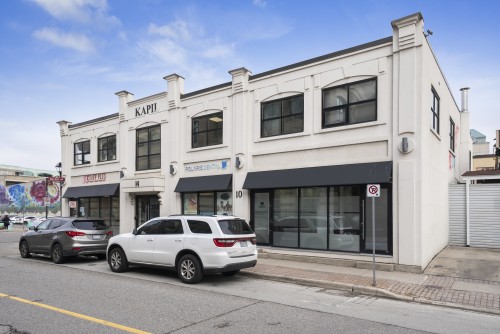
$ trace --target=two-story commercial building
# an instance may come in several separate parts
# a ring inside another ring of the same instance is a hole
[[[105,217],[119,232],[127,232],[151,218],[171,214],[225,214],[241,216],[250,221],[257,235],[258,246],[267,249],[344,259],[364,260],[372,252],[374,235],[378,261],[393,264],[402,270],[422,270],[448,242],[448,184],[459,182],[462,174],[469,169],[472,144],[469,134],[469,114],[467,108],[467,89],[462,89],[463,105],[459,108],[423,31],[423,18],[419,12],[392,22],[392,36],[254,75],[246,68],[230,70],[232,81],[193,92],[184,92],[184,78],[176,74],[165,76],[168,91],[138,99],[125,90],[117,93],[119,104],[117,113],[75,124],[60,120],[63,171],[66,181],[62,214]],[[380,185],[380,197],[373,199],[366,196],[369,184]],[[376,227],[372,230],[372,211],[375,215]]]

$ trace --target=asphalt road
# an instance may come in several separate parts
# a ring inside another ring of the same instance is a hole
[[[473,332],[497,333],[500,326],[500,317],[453,309],[397,301],[380,298],[353,295],[342,292],[240,277],[209,276],[200,284],[194,286],[181,284],[174,273],[156,269],[135,269],[123,274],[112,273],[105,262],[91,258],[73,260],[64,265],[54,265],[48,258],[21,259],[17,252],[18,234],[7,232],[0,234],[0,333],[139,333],[143,332],[156,333],[339,333],[469,333]]]

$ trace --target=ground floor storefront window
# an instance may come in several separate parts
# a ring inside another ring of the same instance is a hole
[[[252,191],[252,215],[251,222],[257,236],[257,242],[261,245],[270,245],[280,247],[353,252],[372,252],[372,200],[366,198],[366,185],[343,185],[339,186],[313,187],[258,190]],[[381,196],[375,200],[375,244],[376,252],[380,254],[392,254],[392,246],[391,191],[391,184],[384,184],[381,188]]]
[[[107,224],[115,231],[119,231],[119,211],[120,213],[119,197],[115,196],[111,197],[92,197],[73,199],[71,200],[76,200],[78,203],[77,208],[71,209],[70,214],[71,216],[100,218],[104,219]]]
[[[233,210],[232,191],[223,191],[221,192],[202,192],[182,193],[182,213],[184,214],[217,215],[233,215]]]

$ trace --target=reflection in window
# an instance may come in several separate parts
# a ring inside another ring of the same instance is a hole
[[[344,85],[323,90],[323,122],[322,127],[325,128],[335,126],[375,121],[377,117],[377,83],[376,79],[371,79],[365,81],[357,82]]]
[[[77,166],[77,165],[90,164],[90,141],[82,141],[84,142],[79,142],[74,144],[74,165]]]
[[[215,214],[220,215],[232,215],[233,213],[232,192],[230,191],[216,192],[185,193],[182,194],[182,202],[183,214],[190,214],[213,215]]]
[[[437,93],[432,86],[431,91],[431,96],[432,94],[431,101],[431,129],[433,129],[438,135],[440,132],[440,99]]]
[[[274,199],[273,203],[274,211],[273,223],[274,221],[273,244],[275,246],[290,247],[298,248],[298,219],[297,215],[298,201],[298,189],[276,189],[274,192]]]
[[[215,145],[222,144],[223,134],[223,114],[221,111],[220,113],[212,114],[195,118],[192,119],[192,148],[196,148]]]
[[[213,215],[214,213],[214,193],[199,193],[199,214],[204,215]]]
[[[98,161],[100,162],[116,160],[116,135],[112,135],[114,136],[110,136],[98,139]]]
[[[300,205],[300,248],[321,249],[327,249],[327,187],[321,188],[304,188],[300,189],[301,194]]]
[[[333,250],[352,251],[360,251],[360,222],[361,214],[360,210],[361,196],[359,186],[338,186],[330,188],[330,214],[329,249]]]
[[[392,250],[389,249],[389,240],[388,238],[389,234],[387,221],[389,219],[387,210],[388,206],[388,188],[381,188],[380,193],[381,197],[376,198],[375,213],[375,250],[378,252],[388,253]],[[365,250],[373,251],[373,239],[372,216],[372,200],[368,200],[366,204],[366,215]]]
[[[261,138],[287,134],[302,132],[304,128],[304,95],[299,95],[279,100],[263,103],[261,107]]]

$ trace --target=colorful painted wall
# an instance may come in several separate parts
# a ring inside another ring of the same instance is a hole
[[[59,184],[55,183],[47,186],[45,180],[40,180],[27,183],[13,185],[5,187],[0,184],[0,213],[17,214],[23,213],[40,214],[45,213],[44,197],[50,197],[49,213],[53,215],[60,212],[61,205],[60,196],[61,196]]]

